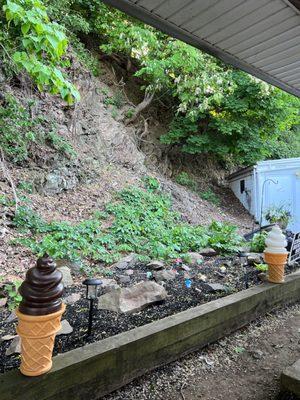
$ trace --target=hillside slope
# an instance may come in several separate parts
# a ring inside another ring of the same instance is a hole
[[[76,222],[89,217],[97,210],[101,210],[116,192],[129,185],[141,185],[142,178],[148,175],[155,177],[160,183],[162,190],[171,196],[174,208],[181,213],[184,221],[193,224],[208,224],[213,220],[230,222],[238,226],[241,233],[248,231],[254,222],[227,188],[214,186],[220,200],[220,205],[216,206],[202,198],[196,193],[177,183],[169,177],[178,167],[171,159],[161,158],[161,144],[153,140],[153,132],[165,128],[153,118],[147,128],[152,145],[151,155],[142,151],[139,138],[140,124],[125,125],[122,118],[124,111],[130,106],[128,98],[124,97],[119,108],[115,104],[119,89],[116,84],[113,73],[104,64],[102,75],[98,78],[93,77],[74,62],[73,68],[74,80],[80,89],[82,101],[73,108],[66,107],[59,99],[49,95],[41,95],[34,92],[28,82],[19,82],[17,86],[11,82],[2,85],[3,99],[9,93],[26,107],[31,104],[30,112],[33,117],[45,118],[48,122],[41,122],[40,127],[47,130],[54,126],[58,136],[70,143],[76,153],[73,157],[64,155],[48,143],[34,145],[29,158],[23,162],[15,163],[5,161],[5,169],[0,181],[1,198],[13,199],[11,180],[17,189],[18,196],[23,203],[22,197],[26,197],[25,201],[37,213],[47,221],[54,220]],[[20,246],[13,246],[10,241],[19,235],[11,222],[11,215],[14,211],[14,207],[2,201],[1,239],[0,256],[1,275],[13,274],[22,275],[34,258],[30,251]],[[202,180],[198,177],[198,184],[203,188],[209,179]],[[157,157],[150,156],[157,150]],[[166,174],[166,162],[169,167]]]

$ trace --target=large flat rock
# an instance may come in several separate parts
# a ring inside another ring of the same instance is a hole
[[[289,367],[284,370],[281,376],[281,385],[284,390],[288,390],[296,395],[300,398],[300,359],[293,364],[293,365]]]

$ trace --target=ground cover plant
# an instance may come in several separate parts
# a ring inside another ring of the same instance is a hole
[[[23,105],[14,95],[7,94],[0,105],[0,125],[6,128],[1,132],[0,139],[0,146],[8,160],[16,163],[20,163],[31,157],[37,145],[48,145],[59,152],[69,157],[75,156],[75,152],[71,145],[62,137],[56,133],[54,124],[44,116],[40,115],[32,116],[31,111],[34,106],[34,102],[30,101],[25,101]]]
[[[129,187],[117,193],[114,201],[106,205],[105,211],[96,211],[93,217],[75,224],[62,221],[46,222],[34,212],[28,205],[20,206],[14,220],[15,225],[23,232],[23,237],[16,240],[20,243],[28,247],[36,254],[42,255],[46,252],[57,259],[86,260],[90,262],[102,262],[107,264],[117,260],[122,254],[133,252],[138,254],[144,261],[152,259],[169,259],[184,256],[187,252],[196,251],[208,246],[212,247],[222,254],[234,254],[242,244],[242,239],[237,233],[237,228],[232,225],[214,221],[208,227],[200,226],[195,226],[182,222],[180,214],[172,210],[172,204],[170,199],[160,191],[158,181],[149,177],[146,181],[147,188]],[[111,221],[109,227],[105,228],[102,227],[104,221]]]

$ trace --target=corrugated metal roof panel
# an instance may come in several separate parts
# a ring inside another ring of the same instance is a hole
[[[266,81],[300,97],[300,14],[298,8],[300,4],[299,0],[236,0],[104,0],[104,2],[122,10],[165,32],[171,36],[175,37],[218,57],[224,61],[244,70]]]

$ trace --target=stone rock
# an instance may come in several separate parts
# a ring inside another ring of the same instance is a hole
[[[206,282],[207,280],[207,276],[203,274],[199,274],[198,277],[199,280],[203,282]]]
[[[72,286],[74,282],[71,274],[70,269],[70,268],[65,266],[63,267],[56,268],[62,273],[63,277],[62,281],[65,287],[67,287]]]
[[[184,264],[183,263],[180,267],[181,269],[187,272],[188,272],[192,269],[191,268]]]
[[[47,195],[54,195],[60,193],[65,190],[73,189],[78,185],[79,181],[78,177],[76,175],[75,171],[66,167],[61,167],[52,171],[44,177],[44,181],[42,185],[42,192]]]
[[[19,335],[8,335],[10,334],[6,335],[2,337],[1,336],[0,342],[7,341],[9,341],[17,337]]]
[[[59,259],[61,260],[56,260],[56,264],[58,268],[64,267],[68,267],[74,274],[81,274],[82,272],[81,267],[82,269],[82,263],[79,261],[73,261],[66,259]]]
[[[227,289],[224,285],[217,283],[204,283],[203,287],[210,292],[227,291]]]
[[[5,322],[9,323],[17,321],[17,316],[15,312],[16,311],[12,311],[5,321]]]
[[[268,281],[268,277],[266,273],[262,272],[257,275],[260,281],[261,280],[262,282],[266,282]]]
[[[118,278],[119,282],[125,284],[130,282],[130,276],[126,275],[119,275]]]
[[[105,278],[101,278],[102,283],[101,287],[101,291],[102,289],[103,293],[107,293],[111,291],[112,290],[117,289],[120,287],[114,279]]]
[[[204,259],[203,255],[200,254],[195,252],[189,252],[188,254],[187,252],[187,257],[190,261],[190,264],[193,266],[198,266],[202,264],[204,260]]]
[[[76,302],[80,300],[81,296],[81,294],[79,293],[74,293],[70,295],[65,298],[64,298],[63,302],[68,305],[71,305],[76,303]]]
[[[252,354],[253,358],[258,359],[262,359],[264,355],[264,353],[260,350],[255,350],[251,351],[251,356]]]
[[[263,259],[263,257],[261,253],[249,253],[248,258],[247,256],[248,262],[249,265],[259,264],[264,262]]]
[[[147,268],[148,266],[150,270],[162,270],[164,267],[164,263],[162,261],[154,260],[147,264]]]
[[[10,345],[7,349],[5,353],[6,356],[9,356],[16,353],[21,353],[21,338],[17,335],[12,341]]]
[[[227,270],[228,269],[224,266],[221,266],[219,269],[222,274],[225,274]]]
[[[129,276],[132,276],[134,273],[135,272],[131,269],[129,269],[125,271],[125,274]]]
[[[0,299],[0,307],[4,307],[7,303],[7,298],[5,297],[1,298]]]
[[[135,266],[138,262],[138,257],[136,254],[132,253],[127,256],[123,258],[119,261],[116,263],[112,265],[112,268],[123,270],[135,267]]]
[[[203,248],[205,249],[201,249],[199,253],[203,256],[210,257],[216,256],[218,254],[217,251],[211,248]]]
[[[159,282],[162,281],[167,281],[174,280],[176,277],[176,272],[175,272],[171,270],[161,270],[153,272],[153,276],[155,280]]]
[[[73,328],[72,327],[67,320],[62,320],[61,323],[61,328],[58,332],[57,335],[67,335],[73,332]]]
[[[137,312],[145,308],[149,305],[165,300],[167,296],[166,290],[160,285],[152,281],[147,281],[145,282],[141,282],[131,287],[127,288],[120,288],[112,291],[99,297],[98,305],[98,309],[104,309],[117,312],[128,313],[132,313]]]

